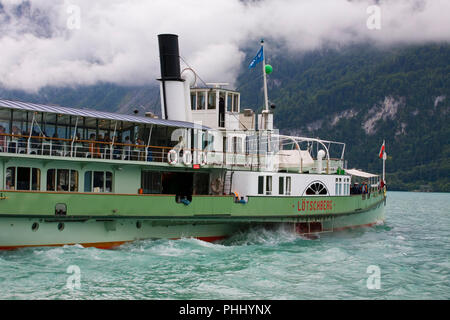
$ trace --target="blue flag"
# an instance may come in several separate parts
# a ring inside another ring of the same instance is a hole
[[[249,69],[253,68],[255,65],[262,61],[263,61],[263,46],[261,46],[261,47],[257,54],[253,59],[249,65]]]

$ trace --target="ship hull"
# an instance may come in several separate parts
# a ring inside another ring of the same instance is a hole
[[[384,220],[385,193],[381,192],[369,196],[361,195],[342,197],[274,197],[270,200],[265,197],[250,197],[246,203],[236,203],[232,197],[217,196],[194,198],[191,205],[176,204],[172,196],[136,197],[123,197],[117,203],[105,201],[106,197],[102,195],[97,196],[80,194],[78,201],[85,211],[77,211],[76,205],[67,207],[67,214],[63,216],[50,215],[46,210],[47,199],[54,210],[54,203],[71,203],[71,199],[78,195],[20,192],[2,193],[3,199],[0,203],[0,208],[8,209],[8,201],[14,200],[15,205],[12,213],[3,212],[0,216],[0,249],[12,249],[31,246],[55,246],[79,244],[85,247],[112,248],[128,242],[145,239],[177,239],[187,237],[192,237],[207,241],[213,241],[223,239],[239,231],[255,225],[272,225],[285,224],[293,226],[293,231],[302,234],[313,234],[373,225]],[[112,215],[104,208],[109,206],[120,206],[121,215]],[[130,208],[127,215],[126,207]],[[40,205],[36,200],[41,199]],[[91,202],[96,204],[89,206]]]
[[[158,239],[162,238],[175,239],[192,237],[209,242],[223,239],[239,230],[240,224],[199,224],[191,223],[177,224],[161,222],[143,221],[131,219],[126,219],[106,221],[100,221],[93,219],[77,222],[78,221],[67,222],[30,219],[26,218],[3,218],[0,223],[0,249],[5,250],[34,246],[56,246],[80,244],[84,247],[94,247],[106,249],[116,247],[128,242],[146,239]],[[32,229],[34,223],[38,223],[37,231]]]

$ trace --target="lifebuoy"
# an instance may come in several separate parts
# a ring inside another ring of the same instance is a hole
[[[184,165],[190,165],[192,162],[192,155],[191,151],[187,150],[188,151],[184,151],[183,157],[183,161]]]
[[[173,149],[172,149],[168,152],[167,156],[167,160],[169,164],[173,165],[177,163],[178,161],[178,156],[177,152]],[[170,158],[173,157],[173,159]]]

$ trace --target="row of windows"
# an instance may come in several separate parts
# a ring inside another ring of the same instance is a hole
[[[41,172],[39,168],[21,167],[8,167],[6,171],[5,182],[5,186],[6,190],[41,190],[40,185]],[[47,184],[46,191],[79,192],[79,175],[77,170],[61,169],[47,169]],[[108,171],[86,171],[84,177],[84,192],[112,192],[112,173]]]
[[[216,91],[207,91],[203,91],[191,92],[191,109],[194,110],[216,109]],[[230,93],[222,91],[219,91],[219,108],[227,109],[226,111],[239,112],[239,95],[236,93]]]
[[[272,176],[259,176],[258,179],[258,194],[262,194],[271,195],[272,193]],[[279,186],[278,194],[281,195],[290,195],[291,193],[291,177],[287,176],[287,177],[283,176],[279,177],[279,182],[278,186]]]
[[[335,185],[335,194],[338,195],[349,195],[350,193],[350,178],[336,178]]]

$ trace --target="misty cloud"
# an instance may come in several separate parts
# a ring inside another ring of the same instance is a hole
[[[228,0],[154,0],[150,1],[94,0],[35,0],[28,2],[14,0],[0,1],[0,86],[7,88],[34,91],[46,86],[65,86],[90,85],[101,81],[127,85],[155,84],[159,74],[159,62],[157,42],[157,33],[174,33],[179,35],[181,55],[198,73],[205,82],[234,82],[244,58],[243,48],[254,48],[256,54],[260,38],[275,39],[276,43],[266,42],[268,54],[281,54],[280,45],[287,50],[286,54],[321,48],[327,46],[338,46],[367,41],[382,45],[450,41],[450,23],[447,15],[450,10],[450,0],[390,0],[382,1],[360,0],[272,0],[250,1]],[[365,24],[368,18],[367,7],[376,3],[381,10],[381,30],[369,30]],[[79,28],[72,23],[77,17],[72,9],[74,5],[79,9]]]

